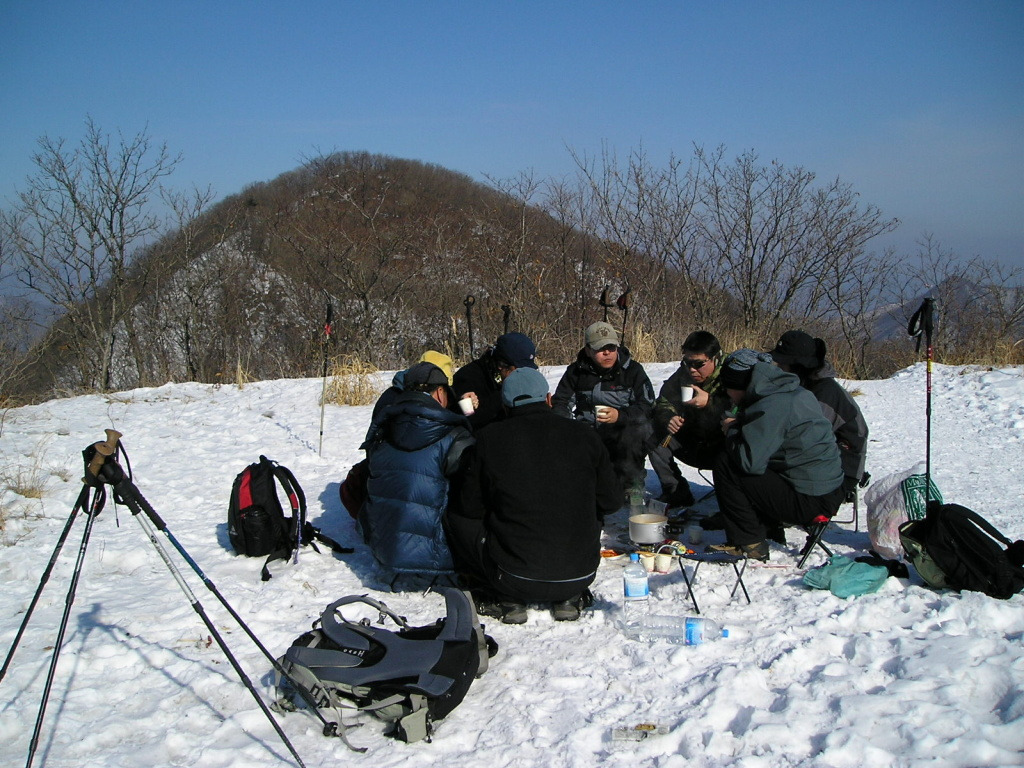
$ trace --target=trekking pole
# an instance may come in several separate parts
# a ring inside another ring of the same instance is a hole
[[[910,319],[908,326],[908,335],[917,338],[916,353],[920,353],[921,337],[923,332],[926,343],[926,459],[925,484],[925,501],[926,509],[930,500],[931,434],[932,390],[933,354],[932,336],[934,325],[934,298],[925,298],[921,306]]]
[[[475,303],[475,297],[468,294],[464,301],[466,309],[467,323],[469,340],[470,356],[471,359],[475,358],[473,338],[472,317],[472,308]]]
[[[333,306],[328,298],[326,305],[326,320],[323,328],[322,347],[322,378],[323,382],[322,386],[321,405],[319,439],[319,454],[322,458],[322,448],[324,429],[324,421],[326,398],[328,359],[328,347],[332,331]]]
[[[96,486],[94,496],[69,587],[65,600],[65,606],[57,634],[34,728],[29,745],[26,768],[31,768],[37,748],[46,709],[67,626],[93,525],[97,516],[103,507],[106,495],[101,483],[97,483],[97,473],[105,457],[113,454],[116,450],[118,439],[122,436],[116,430],[107,429],[107,442],[93,444],[83,451],[87,467],[83,482],[88,486]]]
[[[147,515],[155,528],[163,533],[174,548],[197,575],[206,587],[215,597],[271,664],[275,670],[292,684],[324,726],[323,736],[340,736],[337,730],[338,724],[327,720],[317,707],[316,701],[307,688],[290,674],[270,652],[222,594],[214,583],[180,543],[160,516],[154,511],[150,514],[151,508],[148,503],[134,487],[119,487],[116,493],[134,494],[135,500]]]
[[[616,299],[616,305],[623,313],[623,318],[621,335],[623,345],[625,345],[626,329],[629,311],[631,288],[627,285],[624,292]]]
[[[610,288],[610,284],[606,284],[599,299],[599,303],[603,308],[604,311],[603,316],[603,321],[608,322],[608,309],[614,305],[614,303],[608,302],[608,292]]]
[[[82,490],[70,514],[49,561],[42,575],[36,591],[30,603],[4,663],[0,671],[0,681],[2,681],[6,674],[18,646],[44,588],[48,581],[59,554],[66,541],[79,511],[89,506],[89,486],[84,484]]]
[[[113,487],[115,501],[125,504],[139,522],[145,534],[185,595],[194,611],[198,614],[210,635],[215,640],[242,683],[250,693],[300,767],[305,768],[303,761],[273,715],[256,690],[251,680],[240,665],[200,602],[169,557],[166,550],[155,536],[153,526],[166,529],[166,525],[153,508],[127,476],[115,460],[105,462],[100,470],[102,481]]]
[[[502,304],[501,307],[503,314],[503,333],[508,335],[509,329],[509,324],[510,320],[511,308],[509,304]]]

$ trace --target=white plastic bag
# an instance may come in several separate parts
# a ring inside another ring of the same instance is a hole
[[[899,525],[910,520],[922,519],[925,514],[925,462],[920,462],[909,469],[891,474],[873,483],[865,493],[864,498],[867,509],[868,531],[873,549],[886,559],[903,560],[903,550],[899,536]],[[942,502],[942,496],[932,479],[928,499]]]

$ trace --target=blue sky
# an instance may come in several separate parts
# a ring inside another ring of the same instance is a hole
[[[363,150],[435,163],[483,180],[531,171],[538,177],[562,176],[575,168],[569,150],[595,155],[606,146],[621,156],[642,145],[652,162],[663,164],[671,153],[688,158],[694,144],[726,147],[729,158],[752,149],[764,160],[812,169],[823,181],[839,177],[870,203],[904,222],[891,243],[906,251],[926,232],[954,252],[1024,265],[1024,2],[1013,0],[941,2],[493,2],[309,2],[0,0],[0,200],[9,199],[33,169],[30,158],[41,135],[78,142],[87,114],[104,130],[132,135],[144,129],[185,158],[169,182],[178,187],[212,186],[219,198],[294,168],[306,157],[335,150]]]

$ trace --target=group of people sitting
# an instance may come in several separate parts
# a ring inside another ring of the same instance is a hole
[[[365,501],[356,512],[359,528],[378,561],[393,572],[437,576],[454,572],[474,596],[479,612],[514,625],[527,621],[527,604],[550,604],[555,620],[576,620],[590,601],[589,587],[597,574],[604,517],[643,497],[648,457],[661,483],[661,498],[670,508],[693,504],[692,493],[676,462],[712,472],[720,511],[704,525],[724,528],[727,542],[708,549],[763,560],[769,559],[768,538],[780,540],[782,525],[806,525],[820,515],[831,518],[864,475],[867,426],[854,400],[835,379],[823,342],[801,331],[787,331],[769,354],[744,348],[724,357],[718,340],[708,331],[696,331],[684,341],[680,367],[664,382],[658,398],[642,365],[633,359],[610,323],[596,322],[586,329],[584,346],[552,392],[536,364],[536,345],[523,333],[505,333],[482,356],[456,371],[449,357],[430,350],[412,367],[399,373],[375,406],[364,444],[368,465]]]

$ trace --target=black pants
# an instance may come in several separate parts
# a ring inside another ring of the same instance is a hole
[[[770,470],[762,475],[748,475],[741,472],[724,452],[714,467],[715,488],[728,540],[733,545],[742,546],[764,541],[769,527],[780,525],[807,525],[820,515],[831,517],[835,515],[845,495],[842,485],[825,495],[813,496],[799,493],[779,474]]]
[[[646,478],[645,460],[653,431],[648,421],[629,422],[624,427],[610,426],[598,426],[597,433],[607,449],[617,478],[627,492],[631,485],[637,484],[644,485]]]
[[[498,601],[521,603],[547,603],[560,602],[578,597],[595,580],[596,572],[578,579],[563,581],[546,581],[527,579],[509,573],[496,564],[490,556],[486,546],[486,530],[482,520],[446,514],[444,518],[445,531],[457,573],[464,578],[473,593],[484,593]]]

